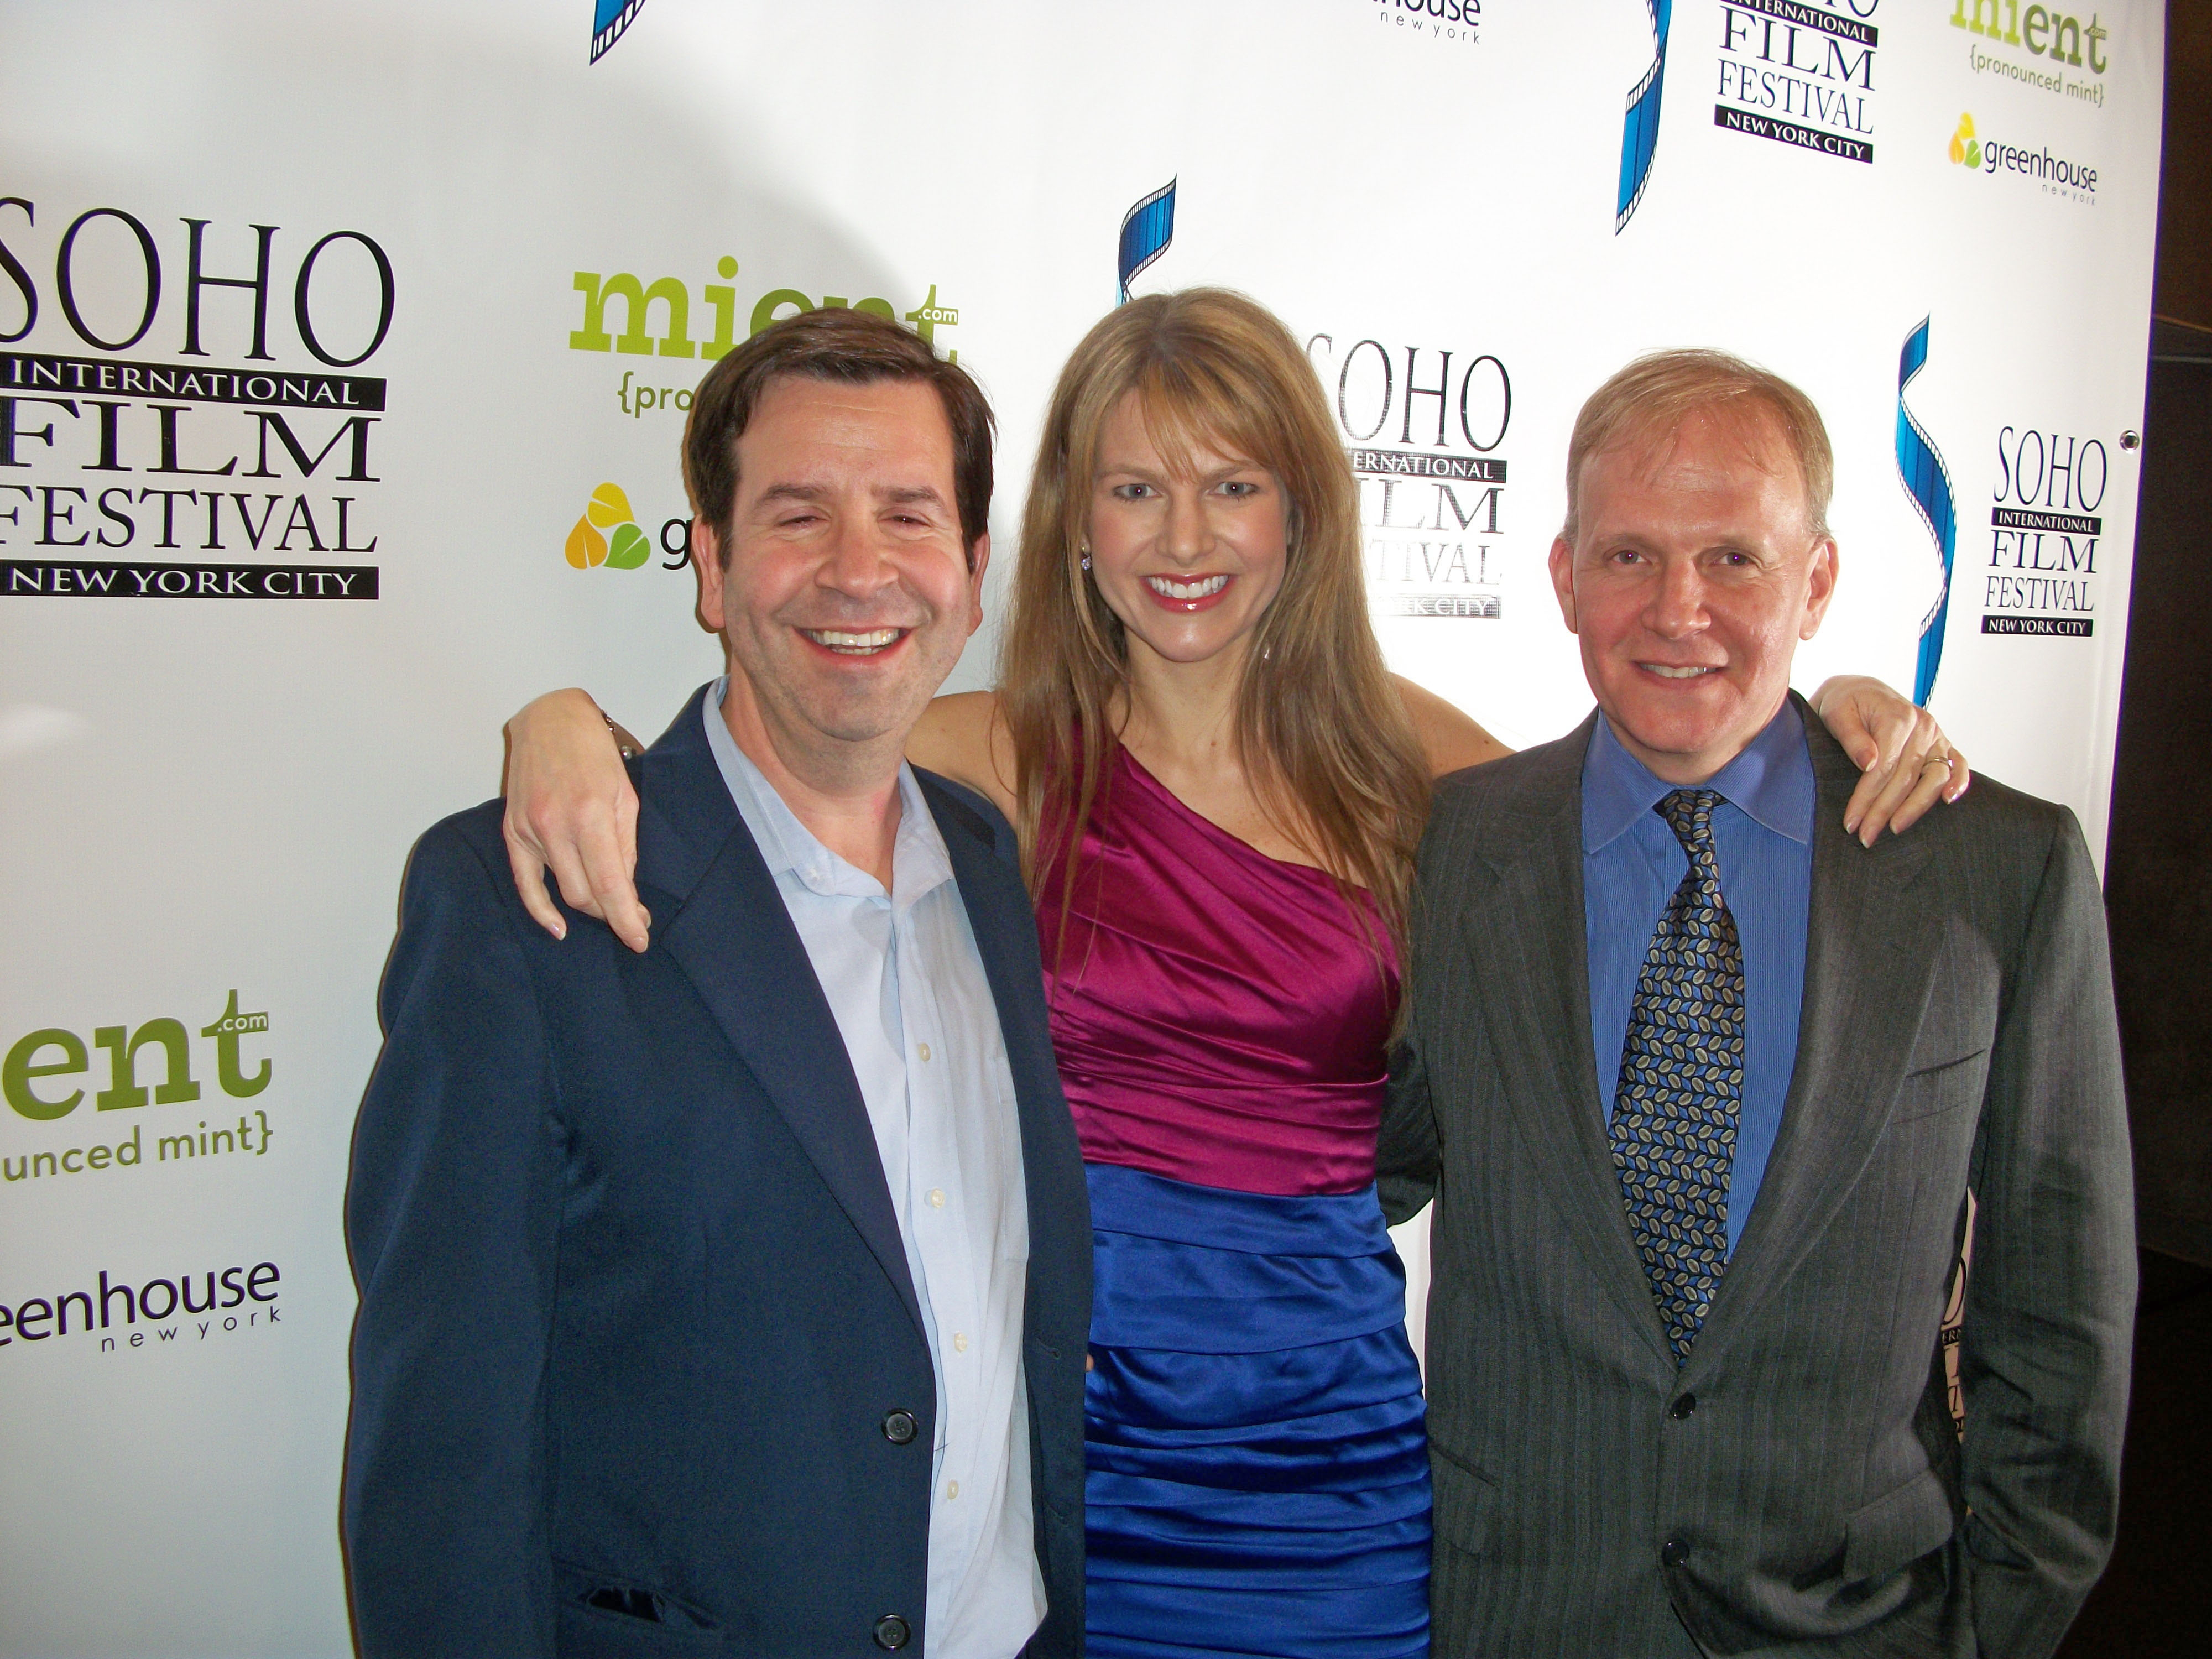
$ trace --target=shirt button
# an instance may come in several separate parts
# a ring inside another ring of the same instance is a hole
[[[955,1332],[953,1341],[956,1351],[963,1352],[967,1351],[969,1345],[969,1339],[966,1334]]]
[[[945,1195],[942,1188],[932,1188],[927,1195],[927,1202],[932,1207],[943,1208],[945,1203]]]
[[[948,1500],[956,1499],[959,1494],[959,1483],[956,1480],[948,1481],[945,1495]]]
[[[932,1059],[932,1052],[930,1047],[926,1042],[918,1045],[918,1052],[920,1059],[926,1063]]]

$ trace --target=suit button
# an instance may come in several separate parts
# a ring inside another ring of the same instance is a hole
[[[904,1409],[894,1409],[883,1419],[882,1431],[886,1439],[895,1444],[902,1445],[910,1443],[915,1438],[918,1429],[917,1420],[912,1413]]]
[[[1661,1553],[1662,1564],[1668,1567],[1679,1567],[1687,1560],[1690,1552],[1688,1545],[1679,1538],[1668,1539],[1663,1545]]]
[[[878,1620],[873,1627],[873,1637],[877,1646],[887,1650],[896,1650],[904,1647],[910,1639],[910,1627],[907,1620],[896,1614],[887,1614]]]
[[[1673,1401],[1668,1407],[1668,1416],[1675,1421],[1686,1420],[1692,1415],[1697,1408],[1698,1401],[1693,1393],[1685,1393]]]

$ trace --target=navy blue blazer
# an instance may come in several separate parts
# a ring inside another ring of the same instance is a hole
[[[872,1127],[837,1028],[772,878],[732,801],[702,730],[701,693],[633,769],[640,796],[638,885],[656,926],[642,957],[583,920],[557,943],[526,915],[508,872],[496,800],[441,823],[415,848],[379,1007],[386,1039],[355,1132],[346,1224],[359,1294],[343,1517],[357,1638],[363,1656],[857,1655],[923,1644],[935,1397],[930,1355]],[[1031,1242],[1024,1335],[1038,1553],[1051,1607],[1030,1654],[1077,1655],[1082,1633],[1083,1391],[1092,1248],[1080,1154],[1050,1049],[1033,920],[1009,825],[981,799],[926,774],[921,782],[942,833],[996,1001],[1018,1097]]]

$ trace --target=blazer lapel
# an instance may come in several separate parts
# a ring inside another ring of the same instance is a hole
[[[1842,829],[1842,813],[1860,775],[1810,710],[1801,704],[1817,784],[1806,972],[1797,1053],[1779,1131],[1750,1218],[1685,1371],[1721,1351],[1820,1237],[1863,1173],[1898,1092],[1930,987],[1940,919],[1932,906],[1909,902],[1905,890],[1920,873],[1929,851],[1926,834],[1886,835],[1869,850]]]
[[[924,1331],[919,1305],[871,1122],[838,1027],[779,891],[733,803],[704,737],[702,690],[649,750],[641,765],[638,880],[657,919],[652,949],[666,951],[684,972],[741,1059],[769,1097],[900,1295],[919,1333]]]
[[[1502,815],[1492,851],[1485,852],[1495,884],[1490,903],[1471,902],[1462,911],[1466,945],[1476,966],[1474,985],[1497,1054],[1503,1089],[1540,1176],[1607,1291],[1657,1357],[1672,1368],[1672,1355],[1628,1222],[1608,1143],[1592,1051],[1582,863],[1581,769],[1596,714],[1552,749],[1541,769],[1530,768],[1514,816]]]

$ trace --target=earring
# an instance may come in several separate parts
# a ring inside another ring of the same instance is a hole
[[[1092,561],[1089,546],[1086,542],[1079,544],[1080,562],[1081,568],[1087,571],[1092,568]]]

